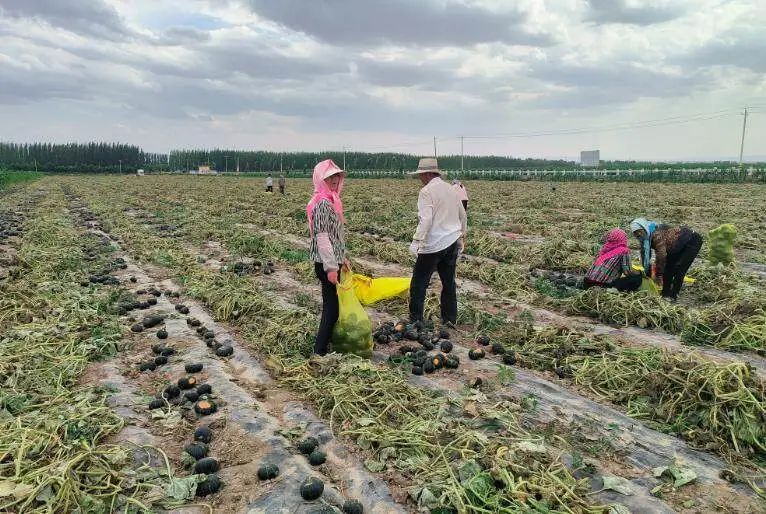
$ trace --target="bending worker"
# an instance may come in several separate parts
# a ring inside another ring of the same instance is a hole
[[[421,322],[423,318],[425,296],[433,271],[438,272],[442,285],[440,302],[442,325],[446,327],[454,327],[457,317],[457,299],[455,278],[457,259],[464,246],[464,239],[467,229],[466,213],[454,189],[443,180],[435,158],[425,158],[420,160],[417,171],[409,174],[418,175],[423,186],[418,195],[418,224],[409,250],[417,257],[410,286],[410,321]]]
[[[672,227],[642,218],[638,218],[631,221],[630,228],[641,244],[641,260],[646,276],[651,276],[651,249],[655,251],[654,279],[658,286],[662,286],[662,296],[672,300],[676,300],[683,284],[684,277],[700,250],[703,242],[701,235],[687,227]]]
[[[596,259],[584,278],[584,285],[586,289],[593,287],[613,288],[623,292],[630,292],[637,291],[642,283],[641,273],[633,271],[630,264],[630,250],[628,246],[628,236],[624,231],[618,228],[614,228],[606,233],[603,245]]]

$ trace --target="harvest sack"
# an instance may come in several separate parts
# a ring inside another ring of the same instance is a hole
[[[355,294],[354,285],[351,273],[342,273],[336,288],[338,296],[339,312],[338,319],[333,329],[331,341],[332,351],[340,353],[350,353],[365,358],[371,357],[373,348],[372,327],[370,320]]]
[[[373,278],[358,274],[353,274],[353,286],[357,299],[364,305],[371,305],[380,301],[392,298],[401,295],[409,290],[411,279],[410,277],[389,277]]]

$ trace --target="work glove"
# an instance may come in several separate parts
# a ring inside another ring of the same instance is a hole
[[[420,242],[416,241],[413,240],[409,248],[410,253],[413,255],[417,257],[419,250]]]

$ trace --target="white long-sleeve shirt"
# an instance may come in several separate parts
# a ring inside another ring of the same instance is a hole
[[[455,190],[440,178],[436,177],[421,189],[418,199],[418,216],[419,222],[413,240],[419,243],[418,248],[418,253],[426,254],[438,252],[450,246],[461,237],[465,235],[467,228],[466,214]]]

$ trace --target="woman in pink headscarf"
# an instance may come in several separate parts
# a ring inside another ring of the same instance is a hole
[[[309,255],[315,265],[315,273],[321,284],[323,305],[319,329],[316,336],[314,353],[324,356],[328,351],[333,328],[338,318],[339,311],[336,287],[340,273],[349,271],[344,238],[344,220],[343,207],[340,195],[343,188],[345,173],[330,158],[316,164],[313,174],[314,193],[306,208],[310,237]]]
[[[585,276],[584,284],[586,289],[592,287],[614,288],[622,292],[636,291],[641,287],[642,277],[640,272],[631,271],[630,260],[630,252],[627,235],[624,231],[617,227],[607,232],[604,244],[590,269]]]

